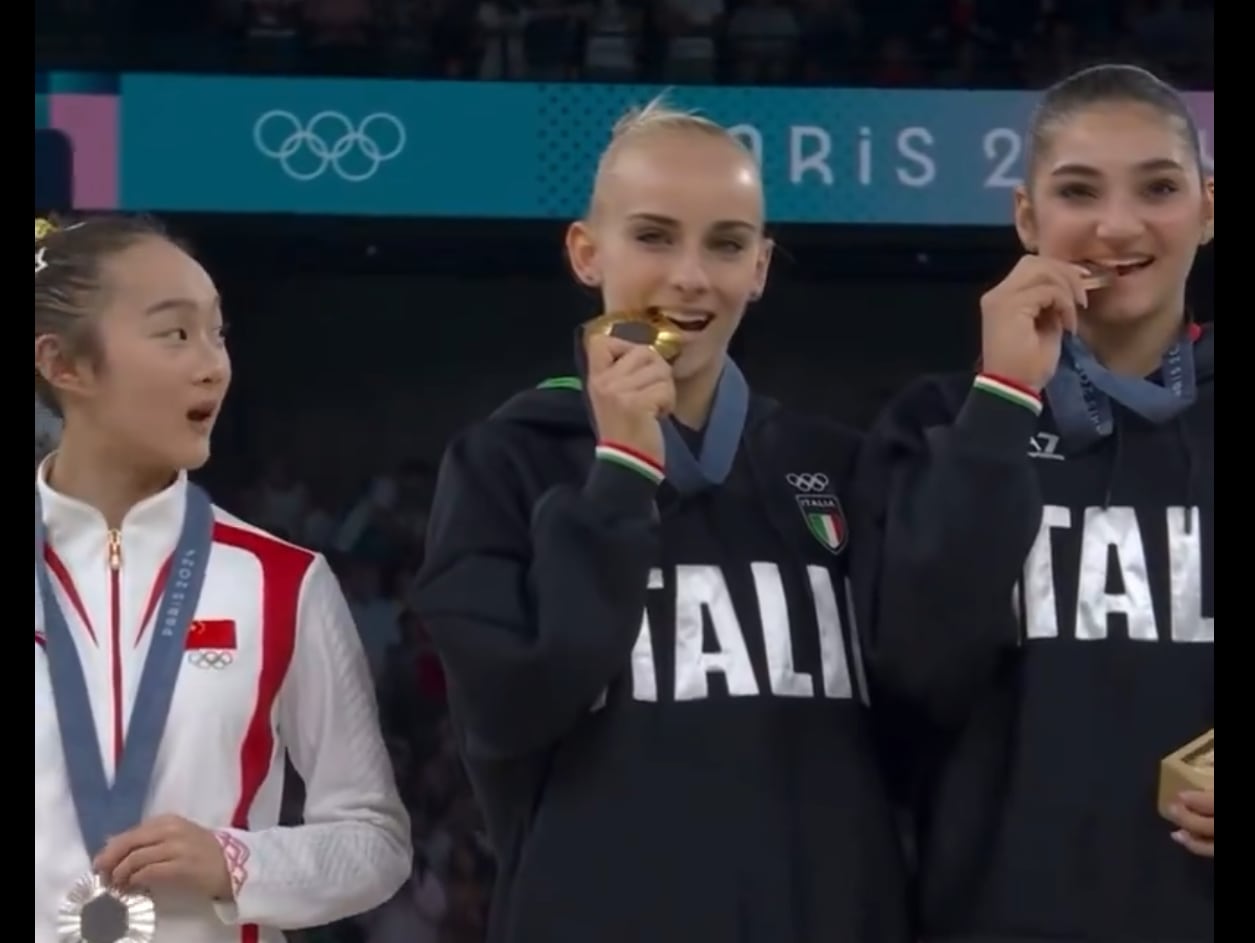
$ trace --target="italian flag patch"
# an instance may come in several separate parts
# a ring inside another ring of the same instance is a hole
[[[848,527],[837,498],[830,494],[796,495],[797,501],[807,527],[813,537],[826,549],[833,553],[838,553],[845,546],[848,535]]]

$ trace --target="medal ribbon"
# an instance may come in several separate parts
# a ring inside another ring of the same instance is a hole
[[[722,484],[730,472],[740,443],[748,411],[749,395],[747,382],[735,362],[727,357],[717,385],[709,418],[703,434],[700,455],[696,457],[670,417],[662,422],[665,447],[665,465],[666,479],[680,494],[692,494],[711,486]]]
[[[1045,394],[1057,426],[1064,439],[1076,446],[1085,447],[1111,434],[1114,428],[1113,400],[1152,423],[1159,424],[1174,418],[1194,403],[1197,393],[1196,372],[1192,339],[1186,332],[1165,354],[1161,367],[1162,385],[1143,378],[1135,378],[1114,374],[1101,364],[1085,344],[1073,334],[1065,335],[1058,369],[1046,388]]]
[[[161,593],[154,630],[127,729],[125,744],[112,787],[107,780],[93,717],[91,702],[72,632],[56,597],[44,557],[46,537],[38,488],[35,497],[35,569],[38,592],[42,596],[47,660],[71,794],[87,853],[94,859],[110,837],[140,824],[185,649],[185,641],[203,585],[212,542],[213,511],[209,497],[189,482],[181,531]]]

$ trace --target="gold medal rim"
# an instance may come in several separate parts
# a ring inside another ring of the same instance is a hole
[[[615,324],[628,322],[645,323],[654,329],[654,338],[650,345],[661,356],[670,363],[680,354],[682,343],[679,338],[679,331],[666,318],[661,308],[649,307],[642,309],[607,312],[585,323],[585,332],[608,334]]]

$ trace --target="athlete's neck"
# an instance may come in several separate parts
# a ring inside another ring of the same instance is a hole
[[[1102,364],[1115,374],[1139,378],[1145,378],[1158,370],[1166,353],[1179,338],[1184,322],[1184,304],[1163,310],[1161,313],[1132,324],[1101,324],[1083,319],[1079,329],[1081,338]]]
[[[676,383],[676,403],[673,416],[677,422],[689,429],[700,430],[705,427],[713,405],[715,393],[722,370],[722,359],[701,372]]]
[[[49,463],[47,481],[55,491],[96,508],[104,517],[110,530],[120,528],[127,513],[134,505],[169,486],[176,473],[168,469],[155,469],[124,460],[92,431],[77,426],[67,419],[58,448]]]

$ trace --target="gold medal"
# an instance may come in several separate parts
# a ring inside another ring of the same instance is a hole
[[[600,334],[619,338],[628,342],[650,346],[667,362],[672,362],[677,358],[681,350],[680,330],[665,317],[662,309],[654,307],[630,311],[620,311],[605,313],[585,324],[585,334]]]
[[[59,943],[152,943],[155,937],[156,921],[154,902],[148,894],[118,891],[107,887],[98,875],[90,874],[79,879],[67,894],[58,911],[57,930]]]

